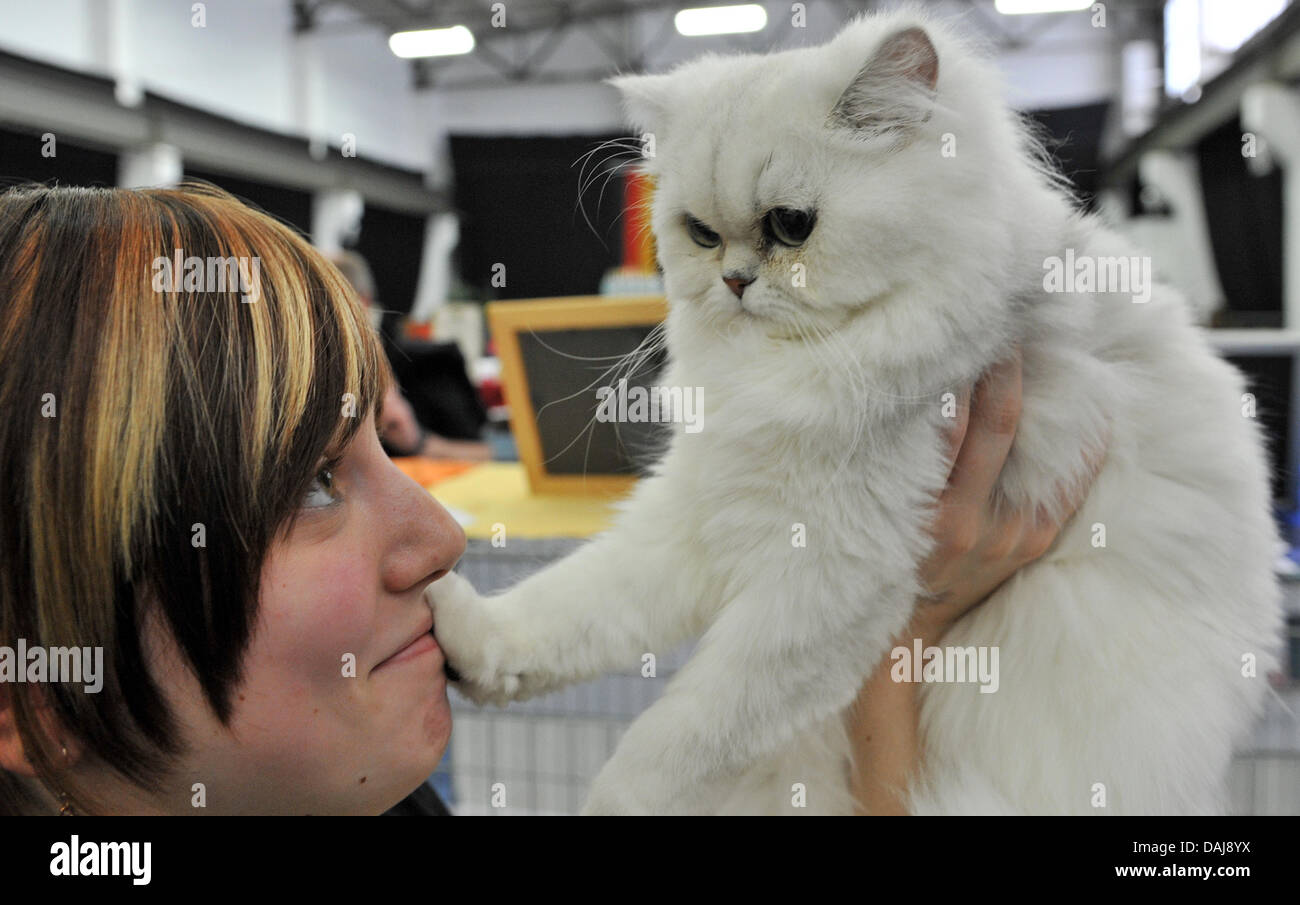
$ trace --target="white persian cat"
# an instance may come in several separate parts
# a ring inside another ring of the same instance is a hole
[[[1134,253],[1120,238],[1076,210],[1003,100],[995,67],[942,25],[911,11],[857,19],[826,45],[765,55],[705,56],[663,75],[617,77],[632,122],[655,142],[644,165],[657,181],[651,217],[669,298],[667,386],[703,387],[703,431],[674,430],[667,453],[626,502],[609,531],[501,595],[484,599],[455,574],[430,587],[437,636],[469,697],[480,702],[524,698],[616,670],[630,671],[689,637],[703,636],[691,659],[627,733],[591,788],[587,813],[850,813],[845,709],[906,624],[917,597],[931,504],[945,484],[952,395],[1018,346],[1023,350],[1024,410],[997,492],[1003,505],[1059,512],[1058,492],[1085,479],[1087,450],[1109,449],[1089,496],[1051,548],[958,622],[943,639],[943,647],[997,647],[1000,677],[994,694],[971,682],[926,683],[920,690],[924,772],[906,793],[915,813],[1209,813],[1223,811],[1229,758],[1259,713],[1281,623],[1267,468],[1259,426],[1243,412],[1244,379],[1214,354],[1173,290],[1141,283],[1142,261],[1131,262],[1130,283],[1091,291],[1082,268],[1097,263],[1096,279],[1124,277],[1116,260]]]

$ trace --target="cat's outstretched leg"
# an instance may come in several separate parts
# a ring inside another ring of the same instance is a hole
[[[736,779],[759,758],[772,753],[812,725],[841,711],[853,698],[873,664],[884,654],[890,638],[903,628],[911,608],[912,590],[903,586],[871,595],[811,594],[804,600],[789,599],[788,586],[756,583],[731,602],[663,696],[632,725],[593,784],[583,813],[712,813],[720,807]],[[806,788],[808,798],[842,796],[844,785],[837,781],[834,788]],[[773,782],[808,785],[814,778],[794,775],[774,778]],[[802,586],[818,588],[816,580]]]
[[[434,611],[435,633],[451,667],[460,675],[459,690],[473,701],[500,704],[529,697],[613,671],[639,669],[645,652],[661,652],[698,631],[699,582],[687,578],[694,557],[666,487],[650,478],[641,485],[613,529],[498,596],[481,597],[466,580],[453,572],[430,586],[425,597]]]

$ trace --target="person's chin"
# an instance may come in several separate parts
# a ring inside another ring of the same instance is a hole
[[[431,748],[436,750],[433,756],[435,768],[449,742],[452,725],[452,715],[445,680],[435,695],[435,699],[427,711],[423,725],[425,736]]]
[[[438,765],[449,742],[452,720],[444,658],[440,649],[436,649],[383,665],[372,673],[372,679],[384,684],[381,696],[391,716],[386,721],[394,728],[390,736],[394,751],[400,751],[413,775],[425,771],[416,777],[415,785],[427,778]]]
[[[452,716],[445,678],[421,700],[415,712],[400,720],[397,735],[403,738],[403,749],[412,757],[417,757],[420,764],[415,770],[428,769],[420,779],[427,778],[439,763],[449,743],[452,726]]]

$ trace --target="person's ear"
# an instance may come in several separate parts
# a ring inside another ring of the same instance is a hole
[[[37,774],[28,759],[16,723],[13,702],[13,690],[5,683],[0,683],[0,768],[17,775],[35,778]],[[81,749],[76,742],[58,729],[57,721],[44,703],[37,703],[38,719],[47,738],[61,739],[60,750],[56,755],[63,758],[66,766],[74,765],[80,757]]]
[[[6,683],[0,683],[0,768],[14,774],[35,778],[35,772],[27,761],[14,716],[12,692]]]

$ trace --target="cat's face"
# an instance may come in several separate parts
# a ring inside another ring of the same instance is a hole
[[[666,75],[625,77],[613,80],[625,95],[630,115],[653,139],[653,155],[644,164],[656,183],[652,220],[670,301],[687,306],[704,321],[796,340],[838,328],[926,268],[951,228],[942,215],[965,178],[962,161],[946,167],[940,162],[942,125],[934,119],[941,106],[938,54],[925,29],[882,23],[874,33],[865,25],[822,47],[761,56],[704,57]]]
[[[794,124],[771,122],[771,116],[746,117],[740,104],[690,126],[691,141],[664,147],[664,164],[657,177],[652,222],[670,299],[690,304],[706,317],[723,322],[743,318],[770,332],[781,333],[832,326],[889,289],[892,277],[887,268],[865,265],[882,259],[893,237],[881,227],[906,215],[893,207],[908,202],[888,192],[889,179],[852,169],[852,161]],[[853,185],[844,185],[837,174],[856,172]],[[866,196],[874,197],[870,206],[854,200]]]

